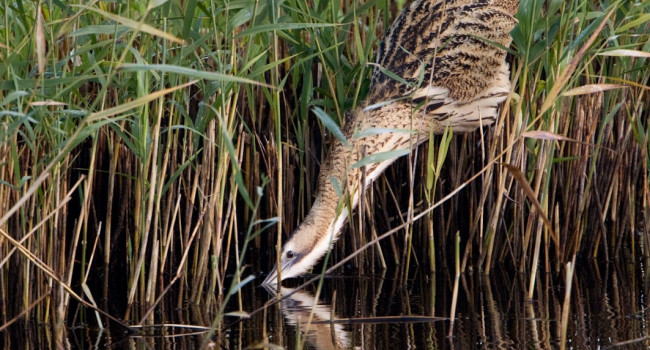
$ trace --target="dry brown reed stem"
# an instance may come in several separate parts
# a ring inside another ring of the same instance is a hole
[[[164,181],[167,177],[167,172],[171,167],[169,162],[172,137],[167,136],[166,143],[160,148],[164,147],[160,169],[159,182],[150,184],[150,188],[155,196],[153,213],[156,213],[151,231],[154,236],[153,248],[151,252],[151,265],[149,271],[149,280],[147,284],[146,301],[148,306],[155,296],[157,276],[161,275],[164,268],[163,264],[164,262],[161,258],[165,256],[163,252],[164,245],[168,238],[164,235],[167,232],[165,224],[168,222],[171,209],[169,205],[164,210],[161,210],[161,204],[163,200],[163,193]],[[164,101],[160,98],[158,106],[158,122],[154,129],[159,135],[162,122],[162,114],[164,110]],[[174,116],[174,105],[172,104],[169,114]],[[169,118],[168,126],[168,130],[171,129],[171,122],[172,118]],[[172,195],[167,195],[167,203],[172,200]],[[153,144],[160,144],[158,135]],[[163,223],[163,227],[159,228],[159,223]],[[157,159],[157,155],[153,156]]]
[[[228,96],[224,83],[216,94],[206,82],[204,91],[224,101],[189,93],[155,98],[122,103],[120,94],[133,95],[129,86],[121,93],[116,86],[132,78],[111,66],[107,92],[95,82],[76,82],[80,96],[63,99],[71,110],[97,99],[89,110],[106,109],[75,121],[74,128],[59,135],[43,133],[34,140],[21,134],[31,125],[21,126],[0,149],[0,226],[71,285],[70,276],[73,261],[81,261],[73,273],[83,282],[90,278],[97,242],[90,253],[84,243],[101,226],[105,265],[128,258],[130,278],[141,280],[129,286],[148,315],[173,285],[178,287],[178,307],[189,294],[196,304],[223,292],[241,245],[237,227],[279,213],[284,217],[282,233],[290,232],[311,205],[314,176],[326,147],[320,143],[324,129],[308,111],[315,104],[341,120],[342,112],[363,99],[375,35],[381,36],[384,29],[377,29],[382,4],[378,2],[327,34],[302,28],[295,38],[292,31],[264,33],[259,37],[230,36],[217,30],[209,45],[197,46],[201,70],[216,71],[229,64],[237,76],[246,76],[241,64],[257,54],[250,44],[273,43],[273,48],[264,47],[261,66],[282,62],[259,76],[264,81],[288,77],[280,91],[235,86]],[[544,301],[542,282],[547,277],[536,270],[559,272],[572,254],[610,259],[637,253],[650,242],[650,192],[648,180],[647,94],[645,66],[637,64],[649,57],[634,28],[618,31],[621,19],[611,12],[599,13],[595,23],[578,8],[560,22],[560,38],[533,60],[522,53],[531,48],[519,45],[512,61],[515,97],[504,105],[498,125],[485,135],[479,133],[456,141],[445,167],[446,176],[430,198],[436,202],[448,188],[468,190],[438,208],[427,224],[428,236],[421,240],[414,225],[420,207],[412,178],[387,186],[399,170],[377,182],[361,203],[354,237],[332,254],[338,262],[352,244],[356,252],[372,241],[374,248],[355,263],[361,270],[385,265],[377,233],[393,223],[406,223],[384,248],[402,268],[426,253],[408,247],[430,241],[438,261],[444,261],[459,218],[469,218],[461,270],[475,262],[487,274],[502,260],[525,271],[529,295]],[[59,321],[75,313],[52,315],[54,307],[33,302],[44,294],[51,279],[0,235],[0,269],[5,266],[0,295],[5,301],[17,293],[24,298],[19,307],[3,303],[2,315],[23,314],[26,307],[36,316]],[[135,107],[150,108],[159,122],[146,121],[162,139],[155,140],[160,158],[151,150],[142,156],[129,148],[140,122],[128,113]],[[258,187],[261,173],[268,173],[274,185],[267,188],[259,217],[253,217],[237,193],[239,184],[231,180],[240,167],[245,190]],[[58,113],[54,104],[38,111],[40,92],[52,91],[46,80],[38,80],[23,102],[4,104],[3,108],[32,113]],[[480,161],[515,165],[532,188],[531,196],[505,166],[489,166],[475,183],[464,182]],[[96,139],[92,154],[57,143],[87,127]],[[135,51],[172,62],[178,55],[161,43],[129,42]],[[88,172],[78,203],[70,205],[68,193],[78,174]],[[43,66],[61,59],[51,50],[28,59]],[[347,59],[354,79],[350,79],[331,63]],[[234,163],[223,152],[223,140],[235,142]],[[263,251],[274,237],[256,236],[255,248]],[[179,105],[197,103],[214,110],[203,114]],[[414,165],[425,165],[424,157],[401,162],[412,174]],[[50,290],[53,300],[69,299],[63,287]],[[552,130],[552,137],[535,136],[522,128]],[[611,50],[613,42],[604,36],[614,37],[632,50]],[[225,123],[203,127],[217,110]],[[17,285],[6,285],[15,268],[20,276]],[[106,269],[114,280],[119,274],[119,263]],[[106,217],[92,210],[104,210],[103,194],[107,183]],[[546,214],[553,225],[540,226],[540,213]],[[301,47],[290,41],[304,36],[310,43]],[[50,26],[40,17],[32,32]],[[355,4],[335,3],[344,14]],[[70,23],[79,23],[82,11],[74,13]],[[318,49],[306,60],[301,50]],[[42,35],[33,43],[47,49]],[[328,21],[310,16],[310,25]],[[60,147],[52,160],[47,159],[54,146]],[[373,223],[373,209],[386,211],[375,216],[379,223]],[[528,25],[521,11],[519,29]],[[144,168],[133,171],[139,156]],[[177,64],[182,67],[195,62],[181,59]],[[168,82],[177,77],[155,73]],[[393,206],[405,213],[388,215]],[[293,105],[305,99],[304,111]],[[555,62],[567,54],[569,62]],[[114,55],[100,58],[113,63]],[[2,124],[0,133],[12,133]],[[149,44],[163,47],[146,51]],[[123,252],[131,247],[136,257]],[[15,49],[0,48],[2,55]],[[140,193],[133,198],[134,183]],[[106,122],[96,131],[92,125]],[[306,67],[290,68],[295,62]],[[64,84],[57,88],[74,89]]]
[[[75,229],[71,247],[67,259],[69,266],[65,269],[69,272],[66,281],[67,285],[72,285],[73,274],[75,271],[75,264],[77,249],[82,232],[87,228],[86,222],[87,224],[91,195],[95,177],[95,169],[97,150],[97,140],[95,137],[91,150],[89,172],[86,178],[86,185],[84,191],[84,196],[82,202],[82,206],[79,217]],[[60,301],[62,310],[67,311],[69,304],[69,294],[64,294],[62,300]]]
[[[43,219],[39,222],[28,232],[17,242],[21,245],[43,226],[47,222],[60,211],[63,210],[72,197],[72,194],[83,181],[85,178],[83,175],[72,187],[64,197],[58,201],[57,206],[53,210],[43,217]],[[0,262],[0,268],[2,268],[8,261],[13,254],[18,248],[14,246],[8,253]]]
[[[43,171],[31,184],[27,189],[23,195],[16,201],[14,205],[9,208],[5,214],[0,219],[0,227],[4,227],[10,217],[11,217],[21,208],[26,205],[32,195],[38,190],[40,185],[50,176],[49,172],[53,166],[54,166],[55,162],[51,162]]]
[[[86,271],[82,281],[82,285],[87,283],[90,272],[92,269],[92,264],[94,260],[95,253],[101,236],[102,228],[102,223],[99,223],[96,233],[94,242],[90,257],[89,257]]]
[[[199,190],[199,183],[202,166],[199,165],[193,175],[188,172],[188,183],[191,183],[187,204],[192,204],[197,203],[198,207],[197,209],[202,212],[206,211],[205,207],[201,205],[202,201],[197,202],[197,198]],[[183,236],[183,247],[188,247],[191,241],[190,232],[200,229],[200,220],[194,227],[189,223],[192,223],[192,206],[186,207],[184,231]],[[194,282],[190,280],[190,276],[186,270],[182,277],[185,280],[179,284],[179,296],[177,306],[182,308],[183,302],[181,295],[184,295],[184,289],[185,285]],[[192,258],[195,264],[196,254],[198,253],[198,249],[193,250],[194,255]],[[182,267],[186,269],[187,265]],[[191,145],[191,142],[187,143]]]
[[[198,222],[194,229],[188,243],[185,247],[180,263],[178,265],[175,275],[169,283],[163,290],[157,298],[149,307],[144,313],[137,324],[139,325],[143,325],[150,314],[154,311],[156,307],[165,295],[169,292],[170,288],[174,285],[176,281],[185,275],[182,271],[186,268],[186,264],[188,256],[195,238],[201,226],[198,223],[201,223],[204,217],[205,212],[202,212],[198,219]]]
[[[452,294],[452,299],[450,311],[450,324],[449,328],[448,337],[452,337],[453,335],[455,317],[458,298],[459,285],[461,273],[460,266],[460,233],[457,231],[455,239],[455,271],[454,284]]]
[[[115,184],[117,172],[118,161],[120,158],[121,142],[116,137],[115,132],[109,131],[108,137],[109,141],[108,151],[109,163],[108,185],[107,196],[107,205],[105,222],[104,257],[104,262],[105,266],[108,266],[110,262],[111,250],[111,237],[113,237],[113,202],[115,198]],[[125,121],[121,121],[120,128],[124,130]]]
[[[323,276],[330,274],[360,254],[384,239],[390,237],[404,229],[409,225],[421,219],[429,214],[429,213],[454,197],[470,183],[482,175],[489,167],[494,166],[499,158],[507,151],[503,150],[497,157],[491,160],[478,172],[458,187],[442,198],[437,202],[431,205],[413,217],[410,223],[405,222],[398,226],[393,228],[379,236],[369,241],[341,260],[324,271],[322,275],[316,276],[310,279],[296,287],[295,291],[301,290],[315,282],[322,280]],[[250,317],[283,300],[292,294],[288,294],[276,299],[271,300],[262,307],[251,312],[247,315]],[[241,319],[225,326],[224,328],[228,328],[241,321]],[[510,144],[508,148],[513,147]]]
[[[160,269],[160,273],[164,274],[167,269],[167,258],[172,246],[172,240],[176,231],[183,232],[176,224],[181,218],[180,206],[181,204],[182,175],[178,174],[176,180],[169,184],[168,189],[169,195],[166,196],[166,201],[164,205],[163,224],[161,230],[161,237],[162,243]],[[186,152],[180,152],[183,146],[179,140],[180,133],[174,133],[171,137],[167,137],[167,143],[164,162],[163,163],[165,167],[170,167],[169,173],[173,173],[176,177],[176,172],[183,170],[186,165],[186,163],[178,159],[178,154],[182,153],[181,160],[184,156]],[[169,118],[168,130],[172,130],[172,118]],[[163,184],[161,181],[161,189],[159,193],[162,193]],[[167,156],[171,153],[171,157]]]
[[[408,196],[407,215],[406,222],[410,223],[414,213],[414,193],[416,166],[420,147],[418,145],[422,136],[418,134],[417,136],[418,140],[409,139],[409,147],[411,151],[408,156]],[[408,275],[412,250],[413,236],[413,226],[408,225],[404,230],[405,234],[404,240],[406,244],[404,248],[405,252],[404,256],[407,261],[403,264],[404,268],[403,278],[406,280]],[[421,125],[416,125],[418,126],[411,125],[413,130],[421,129]],[[417,255],[413,255],[415,259],[417,259]]]
[[[195,252],[193,267],[196,269],[190,274],[192,276],[190,300],[196,303],[203,290],[203,282],[207,274],[207,260],[211,249],[213,234],[216,224],[214,214],[217,204],[218,186],[211,180],[214,176],[216,156],[216,146],[218,143],[217,120],[212,120],[208,125],[205,136],[206,138],[202,152],[202,166],[198,172],[199,180],[198,179],[199,201],[201,210],[206,212],[205,224],[200,227],[200,235],[196,238],[199,243]]]
[[[482,178],[483,188],[491,188],[493,178],[497,176],[496,188],[497,192],[495,196],[496,203],[488,220],[486,235],[487,233],[489,239],[487,250],[484,252],[480,251],[479,264],[483,266],[483,271],[489,275],[492,265],[492,260],[495,237],[498,222],[502,215],[502,207],[505,196],[508,192],[505,187],[506,173],[500,167],[495,170],[492,168],[488,168]],[[517,113],[514,118],[510,118],[511,109],[505,106],[510,106],[514,90],[513,90],[506,99],[500,112],[499,118],[497,123],[494,127],[494,137],[489,150],[488,159],[495,159],[495,154],[499,148],[503,148],[503,134],[507,135],[506,145],[512,145],[516,144],[516,132],[507,133],[507,123],[511,120],[515,120],[515,125],[511,127],[512,131],[519,130],[518,122],[520,117]],[[461,266],[464,271],[466,268],[475,234],[477,230],[481,230],[480,237],[483,242],[483,225],[479,224],[478,220],[483,220],[483,215],[478,215],[474,221],[474,225],[469,235]],[[483,208],[487,200],[490,191],[483,191],[479,200],[478,208]],[[514,77],[511,89],[514,89],[522,71],[522,66],[519,66],[514,74]],[[521,111],[522,98],[517,98],[517,106],[513,111]],[[511,148],[507,148],[503,159],[511,159]],[[478,248],[480,249],[484,248],[482,244]],[[481,135],[483,140],[483,132],[481,129]],[[485,142],[481,142],[482,148]]]
[[[49,290],[44,292],[44,294],[39,297],[35,300],[23,310],[11,319],[4,321],[4,323],[0,325],[0,332],[4,332],[9,326],[18,321],[22,318],[27,316],[28,313],[36,306],[45,300],[49,297],[51,297]]]
[[[374,192],[370,190],[370,196],[369,203],[365,205],[365,211],[366,215],[369,220],[369,222],[374,223],[375,221],[374,215],[374,211],[370,209],[370,203],[374,203]],[[380,263],[382,270],[386,270],[387,266],[383,252],[380,245],[378,244],[374,247],[377,252]],[[376,225],[372,224],[369,228],[371,233],[371,237],[376,240],[377,234]]]
[[[162,274],[165,269],[163,259],[166,255],[165,249],[166,243],[169,239],[169,225],[174,206],[172,204],[175,198],[174,186],[167,187],[167,193],[163,194],[165,183],[169,177],[168,173],[183,166],[175,163],[172,165],[172,158],[176,154],[172,150],[172,140],[175,140],[176,135],[167,135],[166,139],[161,146],[164,148],[162,155],[160,178],[158,182],[158,188],[155,190],[157,194],[156,196],[155,213],[158,213],[158,218],[154,222],[153,232],[155,233],[155,240],[159,241],[159,245],[160,249],[157,253],[160,259],[160,264],[157,273]],[[172,118],[170,118],[166,127],[169,131],[172,127],[171,122]],[[172,115],[176,112],[173,106],[169,113]]]
[[[18,249],[25,257],[50,278],[61,288],[66,292],[64,294],[72,297],[85,306],[90,308],[100,313],[111,320],[120,325],[125,329],[129,329],[129,326],[106,312],[97,308],[90,303],[86,301],[80,296],[63,280],[59,278],[58,274],[39,258],[13,238],[10,234],[0,229],[0,235],[4,236],[7,241]]]
[[[565,291],[565,295],[563,304],[562,309],[561,321],[560,326],[561,331],[560,340],[560,349],[562,350],[566,349],[566,342],[568,329],[569,323],[568,325],[570,310],[571,302],[571,292],[573,283],[573,279],[575,266],[575,254],[573,260],[567,263],[566,266]]]

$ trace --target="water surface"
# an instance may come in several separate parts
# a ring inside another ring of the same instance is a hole
[[[528,280],[519,274],[496,268],[491,275],[465,273],[459,279],[458,300],[453,329],[450,320],[454,277],[442,272],[426,275],[414,272],[409,279],[403,280],[391,272],[373,276],[326,276],[318,293],[317,283],[300,290],[294,288],[300,281],[290,281],[281,291],[279,300],[275,290],[268,290],[259,286],[262,276],[243,288],[241,297],[235,295],[229,304],[229,311],[242,310],[253,315],[239,323],[235,316],[226,316],[223,330],[212,338],[214,346],[224,348],[270,347],[327,349],[346,348],[382,349],[417,348],[450,349],[518,348],[535,349],[559,348],[562,334],[562,313],[566,291],[563,279],[544,274],[538,277],[532,299],[528,299]],[[587,262],[577,268],[573,279],[566,336],[567,347],[577,349],[610,348],[646,348],[650,345],[648,323],[648,280],[644,263],[598,265]],[[185,349],[200,347],[206,336],[206,331],[184,327],[147,330],[144,335],[127,335],[114,327],[100,332],[95,326],[81,324],[76,328],[71,328],[67,336],[67,345],[71,348],[154,348]],[[152,323],[209,326],[214,318],[217,303],[176,309],[170,299],[168,309],[163,305],[153,317]],[[22,323],[15,325],[2,335],[5,348],[50,348],[52,337],[47,327]]]

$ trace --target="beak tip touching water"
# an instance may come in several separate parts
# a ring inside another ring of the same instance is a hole
[[[262,283],[262,286],[266,286],[277,285],[277,267],[274,267],[267,276]]]

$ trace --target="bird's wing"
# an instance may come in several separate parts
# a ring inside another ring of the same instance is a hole
[[[518,22],[512,15],[512,7],[516,8],[516,1],[500,0],[458,1],[416,0],[403,10],[390,27],[381,45],[377,55],[377,62],[380,67],[374,69],[368,103],[370,104],[416,93],[421,99],[423,92],[436,92],[431,97],[434,104],[451,101],[466,102],[473,100],[489,88],[503,71],[502,67],[506,53],[504,48],[509,46],[511,41],[510,32]],[[435,94],[439,94],[439,89],[447,89],[447,98],[438,100]],[[387,71],[402,79],[394,79]]]

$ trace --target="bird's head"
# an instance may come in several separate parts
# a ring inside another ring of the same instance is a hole
[[[321,258],[327,251],[331,243],[333,243],[332,235],[326,233],[332,229],[326,226],[321,228],[313,222],[307,220],[300,225],[294,232],[290,238],[283,246],[280,259],[280,264],[274,267],[262,284],[265,285],[275,285],[278,281],[278,271],[280,271],[281,280],[302,275],[309,271]]]

